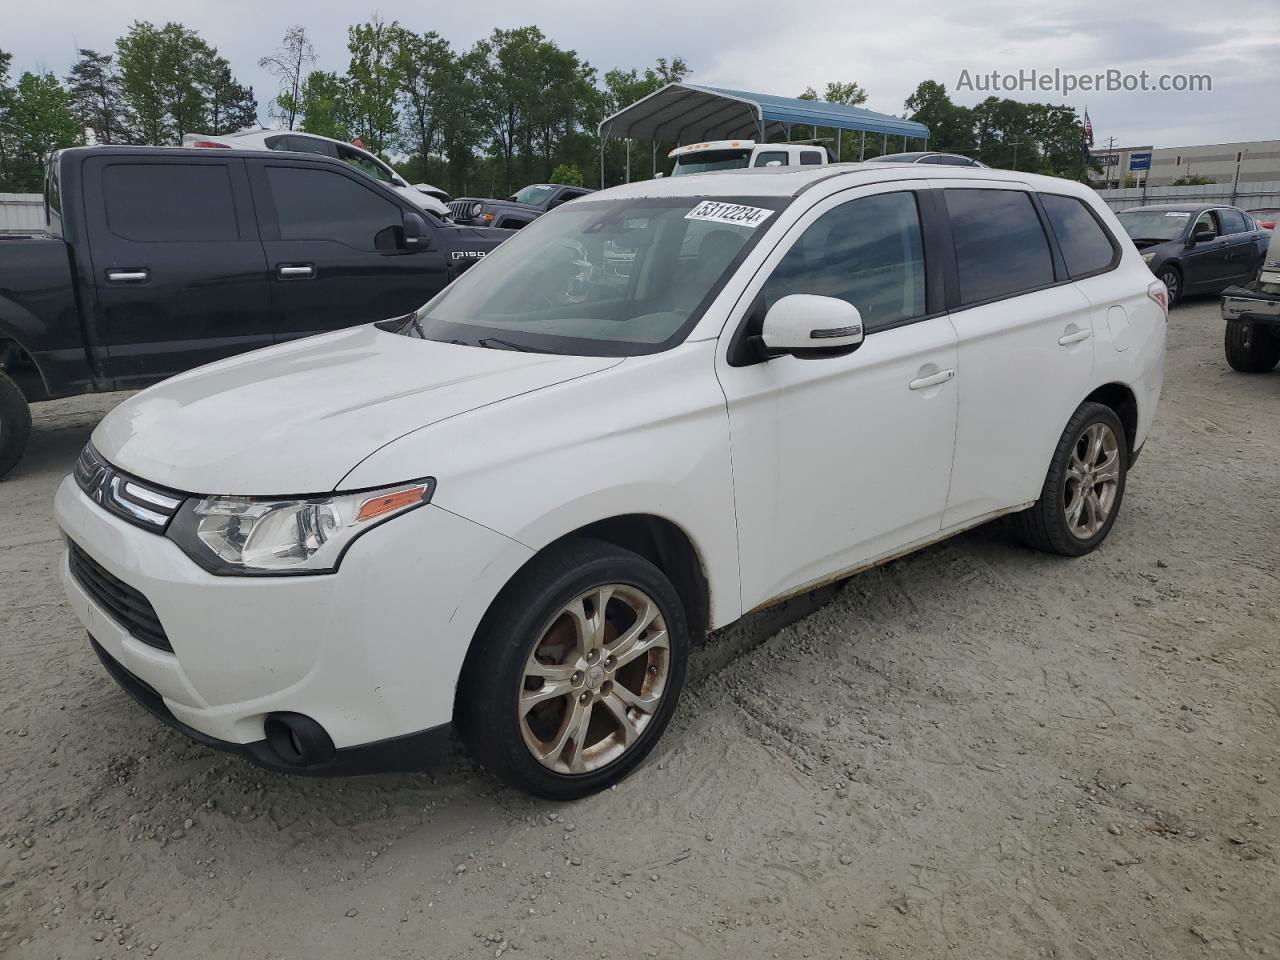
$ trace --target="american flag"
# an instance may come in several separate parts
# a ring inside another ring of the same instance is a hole
[[[1094,135],[1092,125],[1086,108],[1083,122],[1085,139],[1087,146],[1092,147],[1094,144]]]

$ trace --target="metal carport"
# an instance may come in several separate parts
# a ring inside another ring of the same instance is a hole
[[[838,139],[844,130],[860,132],[865,148],[865,134],[882,135],[887,148],[888,136],[928,140],[929,130],[924,124],[852,106],[821,101],[767,95],[679,82],[671,83],[604,119],[599,125],[602,187],[605,144],[612,138],[653,141],[656,173],[656,143],[662,141],[681,145],[706,140],[749,138],[761,142],[789,135],[791,126],[835,129]]]

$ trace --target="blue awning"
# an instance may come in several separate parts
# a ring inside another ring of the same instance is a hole
[[[740,138],[764,141],[786,135],[787,129],[796,125],[863,132],[878,135],[901,136],[926,140],[930,130],[923,124],[853,106],[681,83],[672,83],[603,120],[598,127],[602,139],[619,138],[673,142],[679,145],[698,141]]]

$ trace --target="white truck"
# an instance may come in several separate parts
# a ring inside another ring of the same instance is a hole
[[[823,165],[831,162],[826,148],[815,142],[801,143],[794,142],[758,143],[752,140],[725,140],[698,143],[677,147],[669,152],[668,158],[675,161],[671,176],[696,173],[756,167]]]

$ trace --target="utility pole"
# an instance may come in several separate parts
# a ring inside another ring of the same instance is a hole
[[[1018,147],[1022,141],[1015,139],[1007,142],[1013,146],[1013,164],[1012,169],[1016,171],[1017,169],[1017,159]]]
[[[1115,138],[1113,136],[1108,138],[1107,171],[1106,181],[1109,189],[1111,178],[1111,170],[1115,161],[1114,146]],[[1117,187],[1121,185],[1117,182]]]

